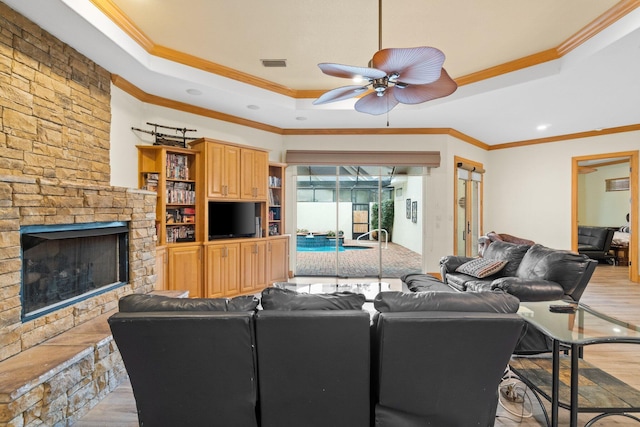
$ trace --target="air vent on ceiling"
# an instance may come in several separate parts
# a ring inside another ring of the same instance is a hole
[[[261,61],[264,67],[286,67],[286,59],[261,59]]]

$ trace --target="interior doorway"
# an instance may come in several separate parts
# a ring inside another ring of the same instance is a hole
[[[482,164],[455,156],[454,160],[455,164],[455,173],[454,198],[455,202],[454,211],[454,253],[459,256],[474,257],[478,255],[478,240],[482,232],[482,220],[483,206],[482,202],[483,190],[483,178],[484,170]]]
[[[619,265],[620,268],[628,268],[628,276],[631,281],[638,282],[638,253],[637,249],[638,241],[637,219],[638,207],[638,151],[627,152],[607,153],[586,156],[574,157],[572,163],[572,249],[577,252],[578,244],[578,225],[609,227],[615,229],[614,244],[623,246],[626,239],[628,243],[628,266]],[[629,226],[629,234],[622,231],[625,225]],[[616,188],[612,187],[617,181],[624,184]],[[629,220],[625,219],[628,213]]]

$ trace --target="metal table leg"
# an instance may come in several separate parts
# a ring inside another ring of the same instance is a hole
[[[575,344],[571,344],[571,369],[570,373],[571,377],[570,400],[570,426],[573,427],[577,426],[578,410],[578,390],[579,368],[579,359],[581,355],[581,347]]]
[[[551,408],[551,423],[552,427],[558,427],[558,418],[559,396],[559,381],[560,365],[559,367],[560,348],[558,340],[554,339],[552,343],[552,390],[551,397],[552,395]]]

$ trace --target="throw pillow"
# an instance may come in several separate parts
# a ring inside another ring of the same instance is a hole
[[[456,268],[456,272],[458,272],[478,278],[484,278],[492,275],[502,270],[507,263],[507,261],[482,258],[477,258],[463,264]]]
[[[283,311],[304,310],[361,310],[364,304],[366,299],[364,295],[350,292],[338,292],[327,294],[312,294],[300,293],[286,289],[270,287],[263,290],[262,295],[262,306],[264,310],[279,310]]]

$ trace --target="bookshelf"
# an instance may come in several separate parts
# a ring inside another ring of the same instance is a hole
[[[268,216],[268,236],[279,236],[284,234],[284,211],[282,203],[284,199],[284,172],[287,165],[276,163],[269,163],[268,188],[268,208],[267,212]]]
[[[196,173],[198,152],[192,150],[175,147],[155,146],[138,146],[139,160],[139,183],[140,189],[158,192],[156,211],[156,228],[158,239],[157,245],[169,245],[179,243],[191,243],[201,240],[198,236],[198,225],[196,219]]]

